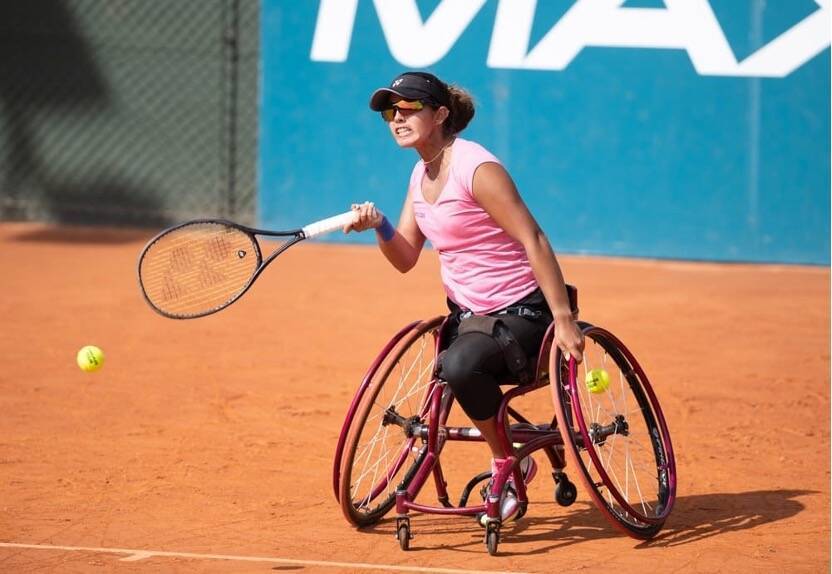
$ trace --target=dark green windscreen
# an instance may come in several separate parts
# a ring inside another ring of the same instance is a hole
[[[259,4],[258,0],[28,0],[24,2],[0,2],[0,216],[4,219],[34,219],[55,222],[154,225],[200,216],[223,216],[251,222],[255,216],[259,29]]]

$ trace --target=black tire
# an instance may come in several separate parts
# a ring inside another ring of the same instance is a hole
[[[571,506],[575,501],[577,497],[577,488],[564,474],[558,481],[555,490],[555,499],[558,504],[563,507]]]
[[[406,524],[400,524],[397,529],[397,536],[400,547],[403,551],[408,551],[410,547],[410,527]]]
[[[497,554],[500,540],[499,527],[489,524],[486,531],[486,544],[489,555],[493,556]]]

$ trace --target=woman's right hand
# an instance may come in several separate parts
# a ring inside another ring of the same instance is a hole
[[[555,341],[567,360],[571,357],[574,357],[578,363],[582,363],[585,344],[584,337],[580,328],[574,318],[570,315],[559,319],[555,319]]]
[[[354,221],[343,228],[344,233],[348,233],[351,231],[361,232],[369,229],[374,229],[380,226],[384,217],[383,213],[375,207],[374,202],[365,202],[360,204],[352,204],[351,209],[356,215]]]

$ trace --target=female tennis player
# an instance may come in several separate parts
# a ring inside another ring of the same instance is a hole
[[[499,385],[511,374],[520,375],[534,362],[549,324],[555,321],[555,342],[562,351],[581,361],[584,344],[582,334],[572,315],[563,276],[551,245],[527,208],[506,169],[496,157],[479,144],[459,137],[475,114],[472,96],[457,86],[449,86],[431,73],[405,72],[371,95],[370,109],[380,112],[398,146],[415,149],[420,158],[412,170],[406,199],[396,228],[373,203],[355,204],[356,221],[344,228],[346,232],[375,229],[380,249],[393,266],[404,274],[414,267],[427,238],[439,253],[441,273],[451,315],[445,339],[450,343],[440,356],[439,375],[449,384],[458,402],[484,437],[492,452],[492,471],[496,471],[509,455],[498,440],[495,416],[503,396]],[[512,490],[501,506],[502,520],[510,520],[519,508]],[[530,456],[520,464],[527,482],[533,477],[536,468]]]

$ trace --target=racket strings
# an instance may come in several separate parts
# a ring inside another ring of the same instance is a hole
[[[245,289],[260,263],[259,251],[253,237],[240,230],[214,223],[201,223],[178,228],[157,239],[145,252],[140,267],[140,277],[145,294],[152,305],[165,314],[177,317],[188,317],[201,315],[225,306],[234,301]]]

